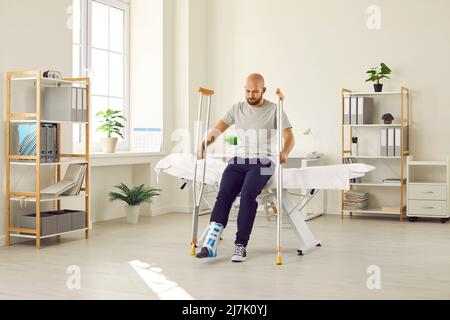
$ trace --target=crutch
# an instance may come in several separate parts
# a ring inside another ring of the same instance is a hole
[[[277,146],[277,185],[276,183],[277,191],[277,209],[278,213],[277,218],[277,254],[276,265],[282,265],[282,258],[281,254],[282,250],[281,243],[282,212],[282,197],[283,187],[282,183],[283,175],[283,167],[281,163],[281,153],[283,149],[283,110],[285,97],[280,89],[276,89],[276,93],[278,97],[277,120],[277,139],[278,137]]]
[[[199,91],[199,104],[196,129],[196,136],[194,156],[194,166],[193,189],[193,199],[194,203],[192,227],[191,255],[195,257],[198,238],[198,223],[200,211],[200,206],[205,184],[206,166],[206,160],[209,129],[210,115],[211,110],[212,96],[214,95],[214,91],[199,87],[198,93]],[[205,146],[204,159],[199,161],[197,153],[199,149],[199,142],[201,135],[203,100],[204,97],[208,97],[208,105],[206,122],[205,127],[205,140],[204,138]],[[197,192],[197,179],[198,165],[200,161],[204,161],[202,179],[199,192]]]

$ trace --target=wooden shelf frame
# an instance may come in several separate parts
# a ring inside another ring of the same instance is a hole
[[[341,150],[342,162],[344,163],[345,158],[349,158],[353,157],[352,143],[353,131],[354,128],[361,128],[394,127],[401,128],[401,145],[402,155],[395,157],[369,156],[353,156],[357,159],[368,159],[387,160],[398,159],[400,167],[400,180],[405,182],[397,185],[389,185],[389,187],[398,187],[400,193],[399,202],[399,212],[390,212],[387,214],[398,214],[400,217],[400,222],[403,222],[406,212],[406,202],[405,195],[407,184],[405,170],[405,166],[407,161],[407,157],[411,155],[411,151],[412,139],[411,135],[412,117],[412,107],[411,90],[403,85],[398,92],[386,92],[382,93],[364,92],[353,92],[352,90],[343,88],[341,92]],[[401,117],[400,124],[384,125],[380,124],[366,125],[351,125],[345,124],[344,117],[344,112],[345,98],[349,96],[371,97],[396,96],[400,96]],[[346,212],[351,216],[355,213],[372,213],[381,214],[386,212],[382,210],[344,210],[344,197],[345,191],[341,191],[341,220]],[[381,187],[381,184],[362,183],[364,184],[350,184],[350,191],[355,187]],[[350,132],[348,141],[350,146],[349,150],[345,150],[346,132],[347,128]],[[407,136],[404,140],[405,129]]]
[[[38,129],[40,124],[49,122],[41,119],[41,89],[49,84],[59,87],[63,85],[68,86],[84,85],[86,88],[86,110],[88,117],[88,121],[83,123],[85,126],[85,154],[69,155],[59,154],[57,163],[55,165],[55,183],[61,179],[61,164],[66,163],[60,160],[63,158],[76,158],[87,165],[85,180],[85,187],[81,190],[85,192],[84,200],[85,212],[85,222],[86,228],[81,230],[85,232],[85,238],[89,240],[90,232],[90,199],[89,195],[90,181],[90,161],[89,157],[90,147],[89,133],[90,97],[90,78],[68,78],[61,80],[55,80],[43,78],[41,70],[33,70],[29,71],[7,72],[6,105],[7,110],[6,147],[6,229],[6,245],[11,246],[11,237],[28,237],[34,239],[38,250],[41,246],[41,240],[50,236],[41,237],[41,202],[48,201],[40,194],[41,186],[41,166],[49,164],[41,163],[40,157],[34,156],[26,156],[10,155],[11,124],[18,121],[17,118],[26,118],[25,122],[35,123]],[[35,113],[16,113],[12,112],[11,97],[11,90],[13,81],[31,81],[35,83]],[[36,219],[36,230],[16,228],[11,226],[11,202],[15,196],[23,199],[32,198],[35,203]],[[13,192],[11,189],[11,166],[22,160],[33,161],[36,168],[36,183],[34,192]],[[58,149],[61,150],[61,122],[57,122]],[[40,150],[40,130],[36,130],[37,140],[36,150]],[[61,210],[61,201],[62,197],[55,199],[57,210]],[[32,236],[25,236],[23,233],[27,234]]]

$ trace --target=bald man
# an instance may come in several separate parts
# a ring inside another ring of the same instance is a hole
[[[240,205],[237,223],[238,230],[236,236],[234,253],[231,259],[234,262],[244,262],[247,258],[247,247],[254,223],[258,206],[256,199],[268,182],[275,171],[277,134],[277,105],[263,98],[266,91],[264,78],[259,74],[252,74],[247,79],[245,87],[246,101],[238,103],[232,107],[209,134],[207,143],[203,142],[198,152],[198,158],[203,159],[205,148],[216,141],[219,136],[231,126],[235,125],[238,138],[238,142],[234,156],[229,162],[223,174],[218,195],[212,213],[209,228],[203,246],[196,258],[209,258],[217,256],[217,248],[220,241],[220,237],[227,225],[231,206],[240,193]],[[283,127],[284,147],[280,155],[280,163],[285,163],[295,143],[291,124],[285,112],[282,119]]]

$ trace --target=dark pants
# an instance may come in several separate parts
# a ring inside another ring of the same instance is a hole
[[[258,206],[256,199],[263,189],[275,171],[275,166],[273,162],[268,159],[253,159],[233,158],[229,163],[223,174],[219,193],[212,213],[211,222],[221,223],[225,227],[227,226],[230,210],[233,203],[240,192],[240,206],[237,223],[238,231],[236,235],[236,239],[235,244],[240,244],[246,247],[248,243],[255,219]]]

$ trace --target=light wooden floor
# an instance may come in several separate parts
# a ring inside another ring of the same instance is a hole
[[[311,221],[310,225],[317,237],[323,241],[324,246],[302,257],[296,255],[297,240],[291,228],[284,231],[284,266],[275,266],[275,224],[265,224],[261,219],[255,228],[249,248],[249,260],[243,264],[234,264],[229,261],[233,248],[235,225],[231,224],[219,248],[220,257],[214,260],[200,261],[189,256],[190,216],[183,214],[174,214],[159,217],[142,219],[139,225],[133,226],[125,224],[123,220],[96,224],[91,240],[79,240],[81,236],[65,236],[58,240],[45,240],[40,251],[35,250],[32,243],[0,248],[0,299],[159,299],[158,295],[150,288],[130,265],[130,261],[139,260],[162,270],[157,271],[174,286],[196,299],[433,299],[450,299],[450,224],[443,225],[437,221],[400,224],[397,219],[353,217],[341,222],[339,216],[327,216]],[[381,267],[381,290],[372,291],[367,289],[366,282],[369,275],[365,272],[370,264]],[[73,291],[66,288],[66,282],[69,276],[66,271],[71,264],[81,267],[81,289]],[[209,217],[202,217],[202,226]],[[165,291],[160,286],[158,294]]]

